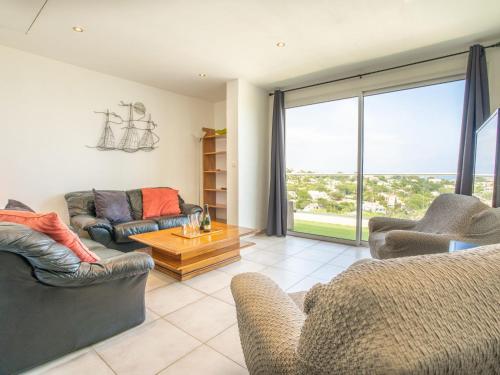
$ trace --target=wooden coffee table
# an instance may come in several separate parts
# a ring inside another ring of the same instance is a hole
[[[255,230],[216,222],[212,222],[212,230],[220,230],[215,233],[192,239],[183,238],[172,233],[180,233],[180,228],[174,228],[130,236],[131,239],[151,247],[151,255],[155,261],[156,269],[169,275],[179,280],[186,280],[198,275],[223,266],[241,259],[240,249],[246,247],[254,245],[254,243],[241,240],[240,237],[255,233]]]

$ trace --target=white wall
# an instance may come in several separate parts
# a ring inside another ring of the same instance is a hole
[[[197,179],[199,172],[199,144],[193,135],[199,133],[201,126],[213,126],[213,103],[176,94],[16,50],[0,46],[0,177],[0,207],[9,198],[19,199],[39,211],[58,211],[67,221],[67,211],[63,195],[68,191],[95,189],[125,189],[164,185],[178,188],[187,201],[196,202],[198,197]],[[116,151],[102,152],[85,146],[97,144],[103,125],[103,118],[92,111],[109,109],[123,114],[123,109],[117,105],[121,100],[128,102],[142,101],[159,126],[157,131],[161,139],[157,151],[130,154]]]
[[[227,114],[228,136],[228,160],[231,167],[228,172],[228,182],[231,186],[231,190],[228,203],[229,208],[228,215],[229,222],[242,226],[261,230],[266,226],[269,158],[268,108],[268,95],[266,91],[243,80],[239,79],[228,83],[227,88]]]
[[[418,82],[423,82],[450,77],[457,77],[461,78],[465,76],[467,57],[466,55],[460,55],[452,58],[421,64],[363,77],[364,78],[356,78],[335,83],[318,86],[311,88],[289,92],[285,94],[285,107],[291,107],[357,96],[362,92],[400,86],[398,85],[412,84]]]
[[[233,80],[226,83],[226,107],[227,147],[227,220],[228,224],[238,225],[239,216],[238,209],[238,161],[238,80]]]
[[[387,72],[364,77],[361,79],[357,78],[336,83],[329,84],[307,89],[290,92],[285,95],[285,103],[286,107],[291,107],[354,96],[358,95],[362,91],[367,91],[393,87],[400,85],[429,81],[450,77],[465,77],[468,55],[464,54],[459,56],[399,69]],[[490,94],[490,106],[492,111],[500,106],[500,48],[490,48],[486,50],[487,58]],[[494,42],[484,42],[483,45],[488,45]]]
[[[490,100],[490,107],[491,111],[492,111],[500,107],[500,47],[488,49],[486,53],[488,73],[489,82]]]

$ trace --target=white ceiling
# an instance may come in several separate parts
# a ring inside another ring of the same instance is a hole
[[[463,48],[471,43],[500,36],[500,0],[134,0],[49,0],[28,34],[25,32],[45,0],[0,0],[0,44],[16,48],[95,70],[184,94],[215,101],[225,98],[225,81],[236,78],[243,78],[267,89],[291,86],[352,70],[370,66],[374,63],[404,61],[405,57],[415,57],[415,50],[419,51],[418,56],[427,57]],[[84,26],[85,33],[73,33],[72,26]],[[278,41],[286,42],[286,48],[275,47]],[[201,79],[197,73],[206,73],[207,77]]]

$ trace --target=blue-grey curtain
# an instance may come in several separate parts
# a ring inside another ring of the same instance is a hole
[[[476,129],[488,118],[490,109],[486,58],[484,46],[479,45],[475,45],[470,48],[467,68],[461,134],[457,175],[455,190],[456,194],[472,195],[473,187],[475,144],[476,141],[475,136]]]
[[[285,177],[286,170],[285,157],[285,119],[284,94],[281,90],[274,91],[274,100],[272,124],[271,156],[270,175],[270,183],[267,228],[266,231],[267,235],[286,236],[287,228],[287,193]]]

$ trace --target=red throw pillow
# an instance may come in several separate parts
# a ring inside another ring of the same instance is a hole
[[[25,225],[36,231],[41,232],[51,237],[54,241],[58,242],[67,247],[77,255],[81,261],[92,263],[99,261],[101,259],[86,247],[77,234],[70,230],[55,212],[47,213],[35,213],[24,211],[0,210],[0,221],[10,222]]]
[[[146,219],[154,217],[174,215],[179,215],[181,212],[179,205],[178,191],[170,188],[142,188],[143,210],[143,219]]]

